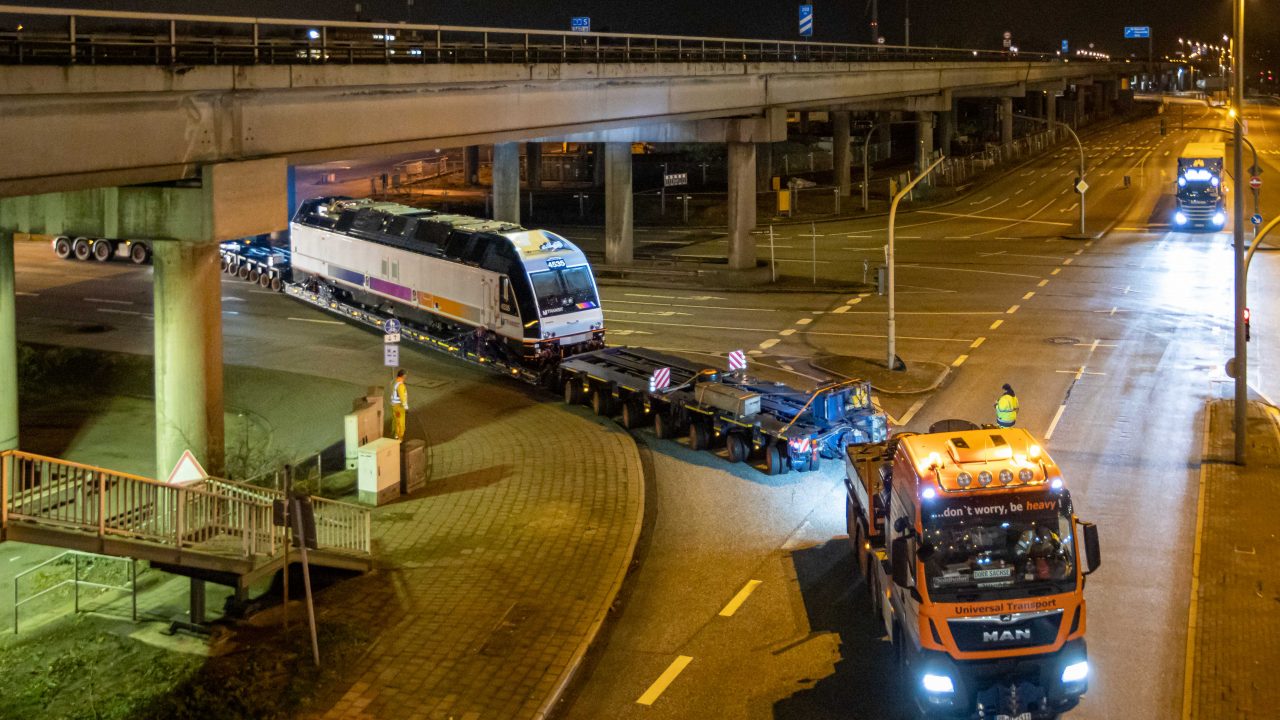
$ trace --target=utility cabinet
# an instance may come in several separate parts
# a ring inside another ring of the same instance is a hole
[[[358,499],[360,503],[378,506],[394,500],[400,496],[400,472],[401,466],[400,441],[393,438],[378,438],[358,448]]]

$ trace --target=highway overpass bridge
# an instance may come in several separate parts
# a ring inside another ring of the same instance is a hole
[[[759,176],[769,177],[771,143],[785,140],[788,111],[826,111],[832,120],[837,187],[849,193],[851,112],[906,113],[916,125],[916,152],[922,165],[937,145],[950,147],[957,98],[988,98],[997,106],[1004,140],[1014,138],[1013,98],[1029,97],[1028,109],[1051,125],[1066,116],[1057,98],[1101,108],[1117,98],[1134,65],[976,50],[686,37],[97,12],[0,6],[0,134],[6,146],[0,176],[0,450],[17,447],[13,233],[60,233],[74,224],[80,234],[155,240],[157,468],[164,475],[187,446],[215,473],[222,460],[221,329],[217,241],[283,229],[287,223],[286,177],[290,166],[443,147],[494,145],[494,216],[519,222],[519,143],[566,140],[604,144],[608,262],[631,261],[631,141],[724,143],[728,145],[730,267],[754,267],[754,195]]]

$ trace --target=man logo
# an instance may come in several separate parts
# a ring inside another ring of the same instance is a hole
[[[1030,641],[1032,638],[1030,629],[1017,629],[1013,630],[983,631],[983,642],[989,643],[996,642],[1021,641]]]

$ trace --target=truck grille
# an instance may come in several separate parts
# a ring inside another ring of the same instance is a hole
[[[1050,611],[970,618],[955,618],[948,620],[948,626],[960,651],[978,651],[1028,647],[1052,644],[1056,638],[1062,622],[1063,611],[1058,609]]]

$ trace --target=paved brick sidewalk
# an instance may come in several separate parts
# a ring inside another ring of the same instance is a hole
[[[1187,706],[1182,717],[1198,720],[1247,720],[1280,717],[1280,684],[1275,681],[1275,668],[1280,662],[1280,535],[1277,525],[1280,509],[1280,415],[1274,407],[1251,401],[1248,414],[1248,465],[1242,468],[1233,464],[1232,401],[1215,400],[1208,403],[1201,473],[1200,538],[1193,601]]]
[[[612,425],[510,383],[472,376],[434,391],[413,386],[408,436],[428,439],[430,476],[426,490],[374,511],[373,530],[378,569],[369,575],[335,585],[317,596],[323,615],[360,623],[377,635],[358,665],[345,674],[350,683],[329,698],[323,718],[453,718],[467,720],[538,717],[567,681],[610,606],[629,565],[642,518],[643,482],[639,458],[632,439]]]

